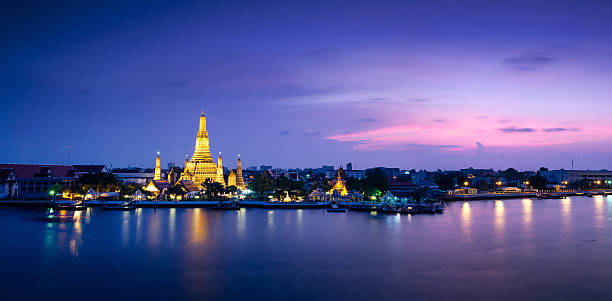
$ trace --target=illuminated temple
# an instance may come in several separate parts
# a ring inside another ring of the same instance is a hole
[[[223,173],[222,158],[219,153],[218,164],[213,161],[210,151],[209,138],[206,126],[206,118],[203,112],[200,118],[194,153],[190,160],[185,160],[185,168],[181,176],[180,180],[189,180],[201,186],[205,181],[207,179],[217,182],[225,186],[225,181]],[[236,183],[244,183],[240,164],[240,159],[238,159],[238,167],[236,179]]]

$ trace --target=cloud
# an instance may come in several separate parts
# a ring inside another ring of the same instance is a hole
[[[557,132],[561,132],[576,131],[580,131],[580,129],[576,128],[546,128],[541,131],[546,132],[550,132],[548,133]]]
[[[87,90],[83,90],[85,89],[81,90],[78,90],[74,92],[73,91],[73,95],[78,96],[90,96],[92,95],[91,91]]]
[[[516,70],[524,70],[522,71],[534,70],[548,65],[557,60],[546,53],[540,52],[528,52],[523,54],[509,57],[505,58],[502,62],[503,64],[512,68]]]
[[[480,115],[475,118],[479,119],[487,119],[491,116],[484,115]]]
[[[287,135],[291,134],[291,131],[285,130],[283,131],[282,131],[278,134],[281,135]]]
[[[355,147],[355,149],[368,151],[375,150],[404,150],[427,151],[450,151],[455,150],[463,148],[458,145],[432,144],[408,143],[373,143],[373,141],[367,140],[356,140],[352,142],[358,143]]]
[[[320,131],[308,131],[303,133],[304,136],[316,136],[322,134],[322,132]]]
[[[170,87],[175,87],[184,86],[188,85],[188,82],[186,81],[174,81],[169,84]]]
[[[442,119],[433,119],[432,121],[439,123],[446,122],[446,120]]]
[[[373,118],[362,118],[357,120],[358,122],[369,123],[379,122],[380,120]]]
[[[482,152],[486,151],[485,150],[485,146],[480,142],[476,141],[475,143],[477,147],[477,151]]]
[[[375,97],[373,98],[369,98],[366,100],[371,101],[385,101],[390,99],[386,97]]]
[[[503,133],[525,133],[534,132],[536,131],[532,128],[523,128],[510,127],[506,128],[503,128],[497,129]]]
[[[412,98],[407,100],[409,100],[409,101],[422,103],[423,102],[430,102],[431,100],[423,98]]]

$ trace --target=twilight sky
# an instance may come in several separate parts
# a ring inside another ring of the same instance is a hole
[[[569,168],[572,159],[578,169],[612,168],[612,1],[343,1],[210,1],[142,1],[131,3],[124,1],[23,1],[0,3],[0,125],[4,130],[0,140],[0,161],[14,163],[66,163],[70,146],[71,162],[152,167],[156,151],[161,151],[162,164],[181,161],[193,152],[199,113],[206,112],[213,153],[223,152],[225,166],[235,166],[235,155],[241,154],[244,166],[267,164],[279,167],[317,167],[323,164],[343,165],[350,160],[357,169],[383,165],[403,168],[452,169],[475,167],[534,169],[541,167]]]

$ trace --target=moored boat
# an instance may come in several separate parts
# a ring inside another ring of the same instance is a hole
[[[342,208],[341,209],[337,203],[333,203],[330,208],[327,208],[327,212],[339,212],[341,213],[346,212],[346,209]]]
[[[213,207],[211,207],[211,209],[216,210],[239,210],[240,208],[240,207],[237,202],[226,203],[220,202],[220,203]]]
[[[86,210],[88,208],[80,201],[76,202],[68,203],[51,202],[51,207],[55,210],[59,210],[76,211]]]
[[[135,209],[135,205],[130,201],[121,201],[123,202],[116,203],[112,203],[106,202],[102,205],[102,209],[105,210],[122,210],[126,211],[133,210]]]

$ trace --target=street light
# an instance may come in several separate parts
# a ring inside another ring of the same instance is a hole
[[[469,182],[467,181],[465,181],[464,184],[465,187],[469,186]]]

